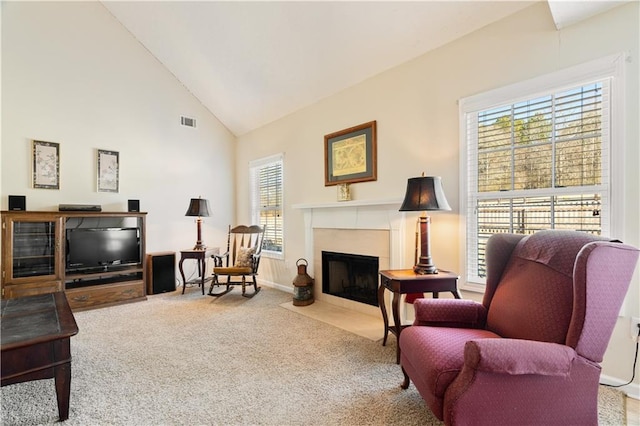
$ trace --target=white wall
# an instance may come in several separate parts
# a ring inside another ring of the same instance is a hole
[[[147,211],[147,252],[192,248],[196,239],[196,228],[193,218],[184,217],[190,198],[201,196],[210,200],[213,216],[204,220],[203,241],[212,247],[226,242],[227,225],[234,222],[235,137],[195,98],[98,2],[2,2],[2,94],[1,207],[7,209],[7,195],[26,195],[28,210],[57,210],[59,203],[100,204],[104,211],[127,211],[127,199],[139,199],[142,211]],[[33,139],[60,143],[60,190],[31,189],[31,143]],[[97,148],[118,151],[120,156],[120,192],[115,194],[96,192],[96,152]],[[180,126],[180,115],[197,118],[196,129]]]
[[[459,210],[459,138],[458,99],[538,76],[619,52],[629,52],[630,58],[626,72],[627,102],[625,176],[625,232],[620,239],[640,247],[640,176],[637,165],[640,158],[638,122],[639,62],[638,2],[633,2],[557,32],[545,1],[541,2],[512,16],[344,91],[239,138],[237,153],[238,215],[246,217],[249,209],[247,187],[247,163],[251,160],[279,152],[285,152],[285,261],[266,259],[261,264],[261,278],[288,286],[295,275],[295,260],[304,254],[304,228],[302,212],[291,208],[296,203],[336,202],[336,187],[324,187],[323,138],[326,134],[377,119],[378,135],[378,181],[351,185],[354,200],[403,198],[407,179],[424,171],[429,175],[440,175],[453,212],[436,212],[432,214],[431,239],[434,262],[443,269],[459,270],[461,262],[460,225],[463,219]],[[622,379],[629,379],[634,346],[628,336],[628,319],[621,319],[604,362],[605,374]],[[639,285],[636,271],[636,278],[627,297],[627,314],[638,316]],[[410,248],[406,259],[413,259]],[[408,235],[406,241],[413,241],[413,235]]]

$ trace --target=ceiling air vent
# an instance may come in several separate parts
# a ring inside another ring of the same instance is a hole
[[[196,126],[196,121],[194,118],[184,117],[186,116],[181,116],[181,125],[195,128]]]

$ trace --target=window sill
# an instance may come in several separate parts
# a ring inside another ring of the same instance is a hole
[[[265,258],[280,260],[284,260],[284,254],[282,253],[269,251],[263,250],[261,254],[262,257]]]
[[[460,288],[462,291],[475,293],[484,294],[486,288],[485,284],[473,283],[468,282],[461,285]]]

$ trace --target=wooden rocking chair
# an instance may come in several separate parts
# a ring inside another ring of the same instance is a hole
[[[212,255],[214,262],[213,279],[208,293],[210,296],[219,297],[231,291],[234,285],[242,284],[242,295],[245,297],[252,297],[260,291],[260,287],[257,286],[256,276],[258,271],[265,229],[257,225],[248,226],[240,225],[233,228],[229,227],[227,246],[226,253],[219,255]],[[250,277],[254,288],[254,292],[250,294],[246,294],[247,277]],[[218,293],[213,293],[213,287],[221,285],[226,285],[226,289]],[[226,283],[220,283],[220,276],[227,276]]]

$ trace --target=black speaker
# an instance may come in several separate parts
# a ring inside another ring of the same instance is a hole
[[[25,211],[26,209],[26,196],[9,195],[8,198],[9,210],[14,211]]]
[[[175,252],[162,252],[160,253],[152,253],[147,255],[147,272],[146,276],[147,286],[147,294],[157,294],[176,290],[175,256]]]
[[[140,211],[140,207],[139,200],[128,200],[128,211],[131,212],[138,212]]]

